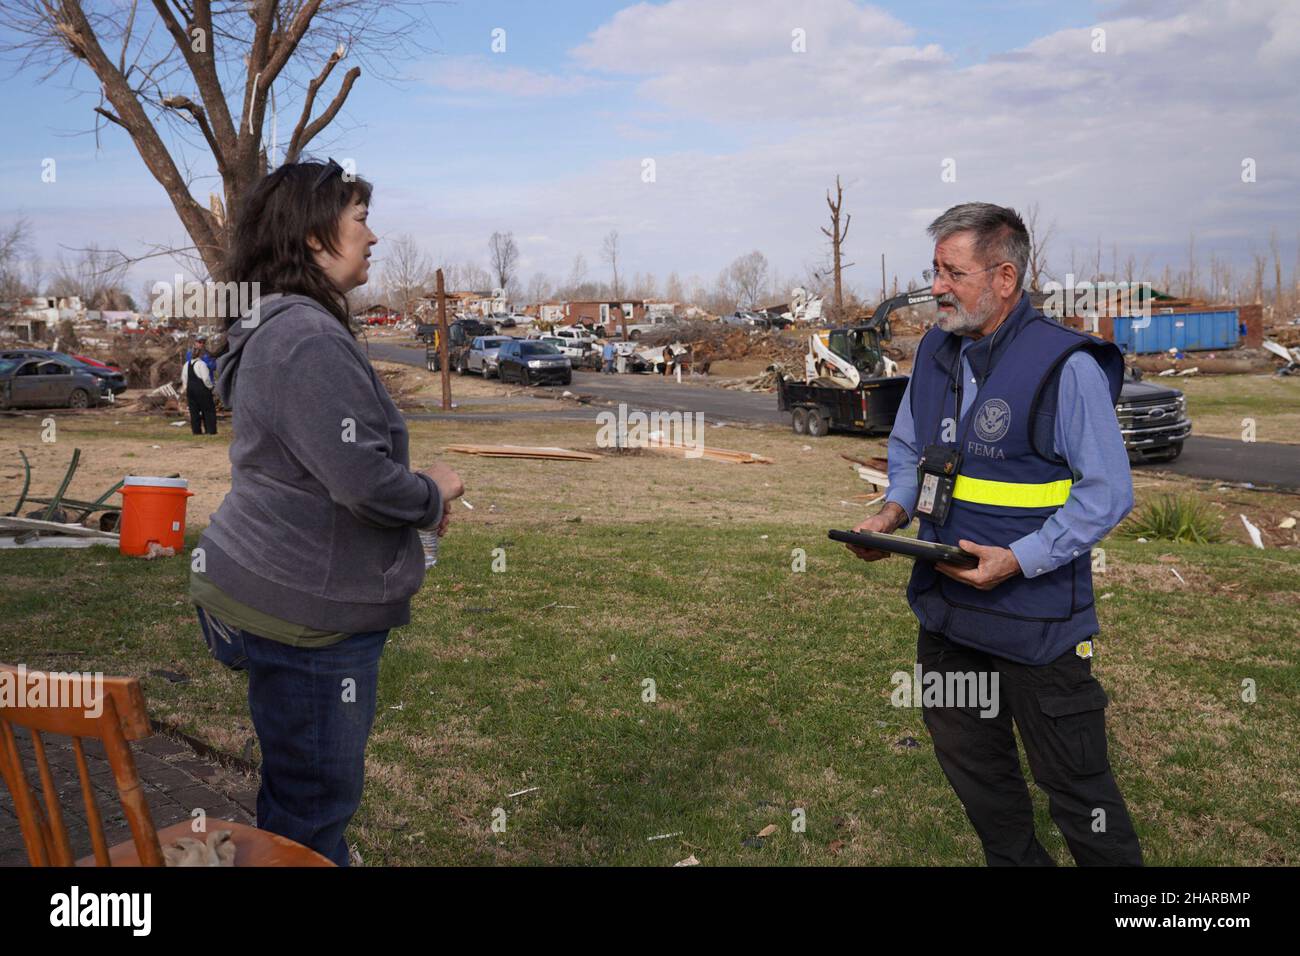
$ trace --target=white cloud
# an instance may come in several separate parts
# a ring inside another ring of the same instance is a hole
[[[908,41],[915,31],[885,11],[846,0],[824,0],[816,3],[792,4],[787,0],[673,0],[662,5],[640,3],[620,11],[572,52],[575,58],[586,67],[614,72],[647,73],[742,65],[779,57],[820,54],[831,49],[875,49]],[[809,54],[792,54],[792,31],[803,30]]]
[[[846,195],[856,232],[849,240],[866,285],[882,250],[911,269],[929,260],[923,227],[933,213],[957,202],[980,199],[1022,206],[1036,200],[1058,225],[1058,255],[1068,257],[1068,243],[1118,242],[1122,250],[1140,237],[1178,247],[1193,230],[1203,239],[1292,232],[1300,209],[1300,149],[1295,130],[1300,49],[1283,0],[1211,0],[1179,5],[1128,3],[1097,25],[1106,30],[1106,53],[1094,52],[1092,27],[1062,30],[975,65],[961,67],[940,47],[910,45],[912,29],[880,11],[836,0],[801,7],[798,18],[808,25],[809,53],[789,52],[789,4],[766,0],[740,5],[713,0],[677,0],[663,5],[638,4],[618,13],[573,52],[587,68],[637,74],[639,105],[701,120],[737,134],[735,149],[723,155],[655,146],[658,182],[644,185],[629,162],[612,163],[555,182],[544,194],[493,186],[493,200],[544,217],[549,235],[574,237],[566,256],[599,243],[591,222],[618,222],[630,249],[658,270],[700,268],[708,274],[756,245],[785,271],[819,256],[824,191],[838,173],[853,184]],[[1260,182],[1242,184],[1239,163],[1248,155],[1259,162]],[[957,162],[957,183],[940,182],[940,163],[949,156]]]
[[[500,96],[544,97],[573,95],[596,89],[605,84],[601,79],[577,73],[563,75],[503,64],[488,56],[471,55],[442,58],[415,72],[415,76],[435,87],[456,92],[479,92]]]

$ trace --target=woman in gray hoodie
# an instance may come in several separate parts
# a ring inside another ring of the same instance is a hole
[[[251,285],[252,311],[227,321],[227,343],[217,362],[217,394],[232,413],[232,487],[202,534],[192,562],[191,593],[205,640],[218,661],[249,673],[249,706],[263,756],[257,806],[258,826],[313,848],[341,866],[350,862],[344,832],[362,797],[365,747],[375,714],[379,660],[390,629],[410,622],[410,598],[421,585],[425,568],[417,528],[446,530],[452,501],[464,491],[458,475],[442,463],[411,471],[405,422],[351,331],[345,295],[367,280],[370,250],[378,240],[366,223],[372,186],[330,162],[285,164],[253,188],[236,220],[229,264],[229,279]]]

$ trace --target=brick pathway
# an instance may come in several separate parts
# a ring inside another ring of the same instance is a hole
[[[160,829],[190,818],[192,809],[202,808],[209,817],[254,824],[257,780],[197,757],[191,748],[161,734],[132,743],[133,755],[155,827]],[[74,857],[89,855],[92,851],[75,759],[69,737],[43,736]],[[109,846],[131,839],[103,749],[97,740],[83,740],[90,777]],[[21,866],[29,864],[10,791],[0,782],[0,866]],[[41,793],[27,730],[15,728],[31,784]]]

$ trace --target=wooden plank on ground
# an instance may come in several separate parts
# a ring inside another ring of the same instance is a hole
[[[482,445],[455,444],[447,446],[447,451],[490,457],[522,458],[550,460],[593,461],[600,460],[602,456],[555,447],[518,446],[514,445]]]
[[[771,464],[774,460],[755,453],[703,446],[691,446],[677,443],[662,442],[646,444],[646,450],[670,454],[681,458],[700,457],[729,463],[746,464],[760,463]]]
[[[118,541],[119,534],[89,528],[76,524],[68,524],[37,519],[9,516],[0,516],[0,532],[11,530],[17,532],[34,530],[47,534],[56,533],[78,537],[103,538]]]

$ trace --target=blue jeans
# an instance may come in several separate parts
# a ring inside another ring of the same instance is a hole
[[[257,799],[257,826],[310,847],[342,867],[349,864],[349,849],[343,834],[362,800],[365,748],[376,712],[379,662],[389,631],[356,633],[331,646],[310,649],[293,647],[230,626],[197,607],[199,626],[214,658],[229,668],[249,672],[249,707],[262,754],[261,783]]]

